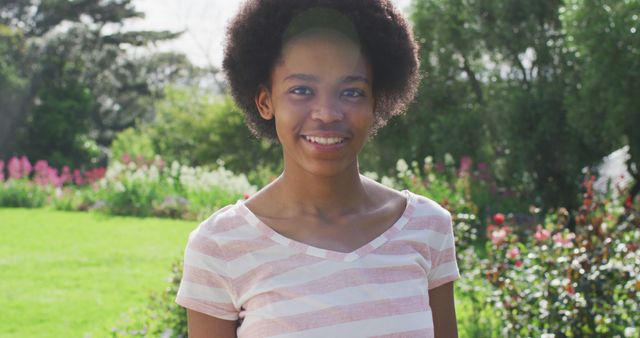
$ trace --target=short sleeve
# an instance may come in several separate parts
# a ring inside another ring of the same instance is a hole
[[[455,241],[453,230],[453,226],[451,214],[447,210],[443,209],[444,214],[443,217],[438,217],[439,224],[433,230],[441,237],[435,242],[439,244],[437,247],[430,246],[431,260],[431,268],[427,276],[428,282],[428,288],[432,289],[457,279],[460,277],[459,271],[456,258]]]
[[[224,254],[214,239],[203,228],[204,223],[190,233],[184,256],[183,274],[176,298],[176,303],[186,308],[193,310],[215,317],[227,320],[237,320],[239,311],[234,304],[234,298],[231,279],[228,274],[227,263]]]

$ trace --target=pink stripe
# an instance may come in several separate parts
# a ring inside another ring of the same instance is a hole
[[[210,287],[219,288],[224,288],[229,285],[227,280],[221,275],[186,264],[185,263],[183,274],[183,280],[194,283]]]
[[[221,260],[225,260],[224,254],[221,250],[219,245],[214,241],[200,234],[196,234],[194,238],[188,243],[188,249],[193,250],[202,254]]]
[[[423,216],[414,218],[413,217],[405,227],[405,229],[412,230],[422,230],[427,229],[435,231],[444,234],[449,234],[452,230],[452,226],[449,219],[441,216],[430,215],[428,216]]]
[[[244,255],[249,254],[275,245],[277,244],[269,240],[265,240],[261,238],[249,241],[243,240],[230,241],[223,245],[219,245],[218,243],[211,239],[201,235],[196,235],[190,243],[189,248],[201,253],[221,260],[230,261],[234,260]]]
[[[421,330],[416,330],[400,332],[396,333],[389,334],[370,337],[371,338],[434,338],[434,333],[433,329],[419,329]]]
[[[407,265],[405,266],[396,266],[380,268],[357,268],[339,271],[330,275],[295,286],[279,288],[259,296],[253,297],[247,305],[247,310],[254,310],[263,306],[281,301],[285,301],[308,295],[317,295],[339,290],[345,288],[368,284],[384,284],[419,279],[424,280],[426,277],[424,270],[416,265]]]
[[[456,260],[455,249],[453,248],[450,248],[439,251],[435,249],[431,249],[431,254],[433,258],[433,260],[432,265],[433,263],[432,269],[433,269],[440,265],[451,262]]]
[[[243,330],[242,334],[247,337],[258,336],[263,337],[296,332],[366,319],[371,319],[425,311],[428,307],[424,297],[420,296],[413,296],[387,300],[382,300],[359,303],[333,307],[328,309],[308,312],[297,315],[283,317],[275,319],[266,319],[259,321]]]
[[[438,279],[429,281],[428,284],[428,289],[430,290],[445,284],[452,281],[456,280],[460,277],[458,273],[452,271],[452,274]]]
[[[383,255],[406,255],[416,253],[428,258],[430,257],[429,248],[428,244],[426,243],[413,240],[395,240],[386,243],[377,249],[373,251],[374,254]]]
[[[204,229],[205,233],[212,235],[232,230],[238,228],[238,227],[249,226],[246,220],[234,213],[230,215],[221,215],[210,221]]]
[[[235,290],[238,290],[237,294],[244,294],[260,282],[273,278],[281,274],[295,269],[304,266],[323,261],[323,259],[302,253],[299,254],[263,264],[246,272],[233,281]]]
[[[238,312],[235,308],[232,303],[220,303],[207,301],[199,299],[195,299],[190,297],[182,297],[178,296],[176,299],[176,303],[186,308],[187,308],[216,317],[227,317],[223,319],[233,320],[228,317],[234,317],[234,319],[238,317]]]

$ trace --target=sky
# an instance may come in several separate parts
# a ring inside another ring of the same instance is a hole
[[[173,41],[160,44],[156,48],[162,51],[172,50],[185,53],[194,64],[201,66],[211,66],[220,67],[222,60],[222,51],[226,24],[231,19],[238,9],[242,1],[238,0],[134,0],[136,9],[145,13],[145,19],[130,20],[125,26],[125,30],[160,30],[185,31],[181,37]],[[412,0],[392,0],[396,7],[404,11],[409,5]]]

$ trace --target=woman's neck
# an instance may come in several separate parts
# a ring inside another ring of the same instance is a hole
[[[337,216],[359,211],[371,201],[365,187],[365,183],[360,176],[357,163],[337,175],[327,176],[317,176],[303,170],[288,169],[286,165],[283,173],[274,184],[280,201],[293,213],[311,215]]]

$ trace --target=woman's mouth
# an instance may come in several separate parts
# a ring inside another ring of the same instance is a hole
[[[344,142],[345,138],[339,137],[327,137],[311,136],[305,135],[304,138],[309,142],[321,145],[332,145],[339,144]]]

